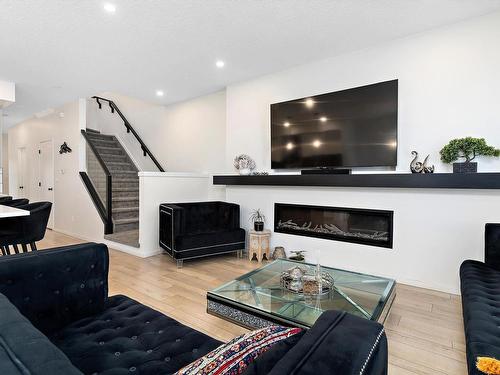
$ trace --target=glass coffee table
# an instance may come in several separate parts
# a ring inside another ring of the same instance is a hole
[[[322,313],[327,310],[341,310],[368,319],[384,323],[395,297],[396,282],[390,279],[338,269],[326,267],[321,267],[321,272],[327,273],[334,279],[334,286],[329,294],[305,298],[303,294],[291,292],[280,285],[280,277],[282,273],[294,267],[298,266],[306,269],[312,275],[317,265],[283,259],[279,259],[260,268],[239,277],[207,293],[207,312],[245,327],[253,329],[275,324],[307,328],[311,327]]]

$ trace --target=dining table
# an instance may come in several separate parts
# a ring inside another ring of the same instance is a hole
[[[13,217],[26,216],[30,215],[30,211],[13,207],[6,206],[2,205],[0,205],[0,218],[6,218]]]

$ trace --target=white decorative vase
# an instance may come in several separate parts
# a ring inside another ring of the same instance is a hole
[[[242,175],[249,175],[251,174],[251,170],[248,168],[241,168],[243,169],[239,169],[239,174]]]

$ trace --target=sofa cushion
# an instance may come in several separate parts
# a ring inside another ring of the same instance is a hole
[[[282,359],[288,352],[292,348],[298,343],[306,331],[302,329],[302,331],[283,340],[275,344],[267,351],[261,354],[255,361],[250,364],[244,372],[244,375],[264,375],[269,373],[278,361]]]
[[[196,375],[203,374],[205,375],[240,374],[259,357],[278,343],[302,332],[302,328],[290,328],[274,325],[276,326],[270,326],[246,333],[233,339],[227,343],[223,344],[206,355],[179,370],[175,375]]]
[[[48,374],[81,375],[81,373],[57,347],[50,342],[48,338],[44,335],[31,324],[4,295],[0,294],[0,374],[18,375],[44,375]]]
[[[488,356],[500,358],[500,272],[481,262],[468,260],[462,263],[460,270],[463,314],[467,348],[467,358],[469,369],[469,374],[481,374],[475,367],[475,363],[478,356]]]
[[[220,345],[219,341],[184,325],[136,301],[124,296],[114,296],[109,298],[106,308],[102,313],[73,323],[50,338],[83,373],[112,375],[137,373],[142,375],[153,374],[171,374]]]

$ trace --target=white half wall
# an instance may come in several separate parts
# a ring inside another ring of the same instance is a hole
[[[140,225],[139,236],[140,247],[136,255],[145,257],[161,253],[162,251],[159,246],[159,205],[163,203],[175,203],[205,201],[209,200],[209,185],[211,181],[207,174],[183,173],[139,172],[139,198],[140,202],[139,206],[139,221]]]
[[[500,38],[500,12],[450,26],[348,54],[316,62],[230,86],[226,89],[227,111],[226,171],[235,173],[231,162],[236,154],[245,153],[255,158],[259,170],[270,170],[270,104],[283,101],[394,79],[399,79],[398,160],[397,172],[408,173],[412,149],[423,155],[430,154],[431,164],[436,164],[436,172],[451,172],[452,167],[439,162],[439,151],[451,138],[469,136],[485,137],[490,144],[500,148],[500,50],[497,45]],[[458,272],[460,263],[466,258],[483,259],[483,243],[484,223],[499,222],[500,193],[495,191],[329,188],[226,187],[227,200],[241,205],[241,224],[247,227],[250,209],[262,208],[268,220],[268,226],[273,227],[274,202],[394,210],[394,249],[390,250],[362,245],[273,233],[272,245],[284,245],[287,250],[308,250],[310,255],[320,248],[322,262],[327,265],[391,277],[401,282],[455,293],[459,291]],[[500,159],[479,158],[479,171],[500,171]]]

